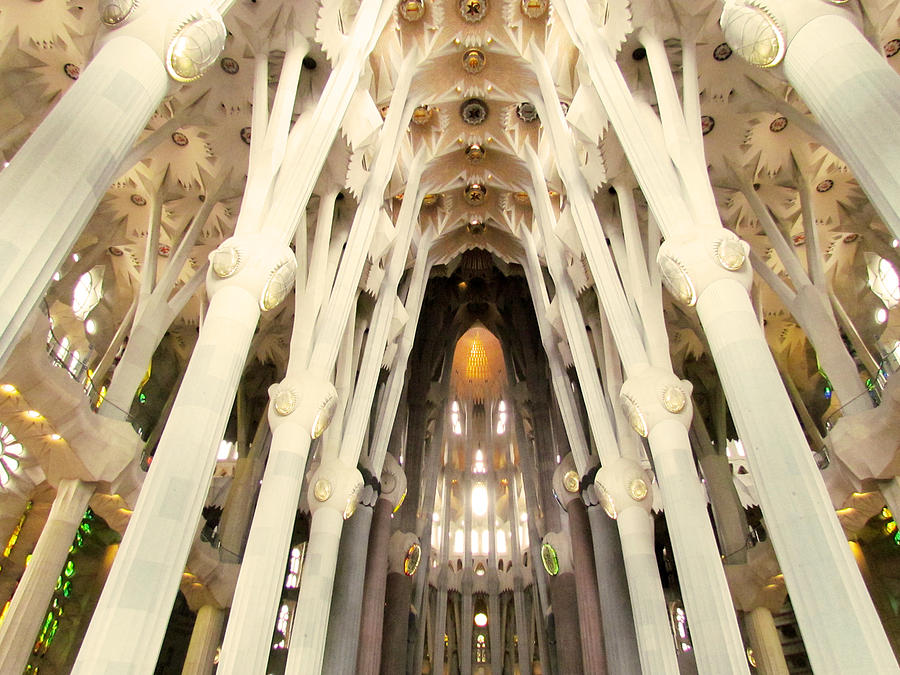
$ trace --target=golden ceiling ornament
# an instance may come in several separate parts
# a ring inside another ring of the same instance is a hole
[[[432,116],[432,110],[426,105],[420,105],[415,108],[412,114],[412,121],[419,126],[423,126],[429,122]]]
[[[486,64],[486,56],[480,49],[472,48],[464,51],[462,61],[464,69],[471,74],[478,74],[483,70]]]
[[[478,22],[483,19],[487,11],[487,4],[486,0],[460,0],[459,7],[460,14],[468,22]]]
[[[486,228],[483,221],[477,219],[473,219],[467,223],[466,227],[468,232],[473,235],[478,235],[483,234]]]
[[[580,489],[580,482],[579,477],[576,471],[570,470],[565,473],[563,477],[563,484],[566,490],[571,493],[578,493]]]
[[[530,199],[527,193],[519,191],[521,192],[515,192],[513,195],[514,200],[519,204],[523,205],[527,205],[530,203]]]
[[[535,19],[540,18],[546,14],[549,6],[549,0],[521,0],[521,7],[523,14],[530,18]]]
[[[423,200],[422,205],[427,207],[434,206],[438,202],[440,195],[435,193],[429,193],[424,196]]]
[[[479,206],[483,205],[486,197],[486,188],[482,185],[478,183],[472,183],[465,188],[464,197],[467,203],[473,206]]]
[[[478,164],[485,158],[486,152],[483,146],[477,143],[473,143],[466,148],[465,153],[466,159],[473,164]]]
[[[424,16],[425,10],[424,0],[401,0],[398,7],[400,15],[407,21],[414,22],[419,20]]]

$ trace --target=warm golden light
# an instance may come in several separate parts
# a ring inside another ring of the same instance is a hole
[[[62,439],[61,435],[60,435],[56,433],[52,433],[54,434],[50,434],[50,439],[54,441],[59,441]]]
[[[9,395],[14,395],[18,393],[16,387],[11,384],[2,384],[0,387],[0,391]]]
[[[486,627],[488,620],[486,613],[480,612],[474,615],[474,620],[475,624],[480,627]]]
[[[471,380],[482,380],[487,379],[488,371],[487,356],[484,346],[477,336],[472,343],[469,354],[466,367],[466,377]]]
[[[42,417],[41,413],[35,410],[27,410],[29,411],[25,411],[24,415],[30,419],[36,420]]]

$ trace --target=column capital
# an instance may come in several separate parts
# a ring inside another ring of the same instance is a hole
[[[342,513],[345,520],[351,516],[355,510],[358,503],[359,493],[363,486],[363,479],[361,474],[358,470],[335,458],[329,458],[324,460],[309,478],[310,489],[308,499],[311,512],[315,515],[316,511],[322,508],[329,508]]]
[[[293,287],[296,271],[296,259],[290,248],[273,237],[260,233],[236,235],[227,239],[209,254],[210,267],[207,276],[207,293],[211,298],[223,289],[233,287],[240,288],[258,300],[260,311],[268,311],[281,303]]]
[[[380,498],[388,500],[391,503],[393,511],[397,511],[402,504],[407,494],[407,479],[404,471],[395,457],[387,452],[382,469],[380,480],[381,490]]]
[[[397,531],[393,533],[389,541],[388,558],[388,573],[401,573],[411,577],[415,574],[420,564],[422,551],[419,538],[413,533]]]
[[[548,532],[543,536],[541,547],[541,561],[548,575],[553,576],[573,571],[573,564],[570,538],[566,532]]]
[[[669,238],[661,244],[657,257],[657,263],[661,270],[663,283],[677,301],[692,307],[706,289],[718,280],[735,279],[749,292],[753,276],[751,267],[747,260],[750,247],[734,233],[719,226],[697,228],[686,238]]]
[[[857,7],[847,0],[725,0],[720,22],[727,43],[737,54],[753,65],[765,68],[779,67],[792,40],[810,21],[825,15],[836,15],[845,18],[855,26],[861,29],[861,16]]]
[[[576,468],[572,454],[568,453],[562,460],[555,470],[552,479],[553,492],[556,498],[564,509],[568,510],[568,505],[574,501],[581,499],[581,478]]]
[[[268,420],[273,432],[283,425],[290,424],[298,426],[308,433],[312,439],[318,438],[327,428],[336,409],[338,401],[338,394],[332,383],[308,371],[303,371],[295,375],[289,375],[280,382],[270,386],[268,390],[270,401],[268,408]]]
[[[199,79],[208,68],[216,62],[225,45],[227,31],[217,3],[204,0],[161,0],[145,3],[134,0],[99,0],[99,18],[104,30],[98,35],[98,42],[102,44],[123,35],[139,39],[150,47],[158,55],[175,86]]]
[[[653,503],[650,477],[636,461],[624,457],[620,457],[611,463],[599,469],[594,479],[594,485],[599,495],[601,506],[610,518],[616,519],[619,513],[628,508],[637,507],[649,513]]]
[[[623,385],[620,394],[620,403],[633,429],[646,438],[656,425],[665,421],[677,421],[688,430],[692,416],[692,408],[691,395],[693,386],[688,380],[680,380],[670,371],[655,367],[648,367],[627,379]]]

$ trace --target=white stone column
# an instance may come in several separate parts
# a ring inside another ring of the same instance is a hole
[[[620,398],[629,421],[637,432],[648,438],[663,500],[663,504],[696,655],[698,672],[711,674],[749,672],[734,610],[707,508],[707,499],[696,471],[688,435],[692,412],[690,384],[659,368],[648,368],[626,380]]]
[[[270,401],[268,413],[272,436],[270,451],[236,588],[221,652],[218,673],[261,672],[265,667],[271,646],[269,636],[275,621],[282,589],[281,580],[291,541],[289,535],[293,527],[311,439],[321,434],[337,404],[337,393],[330,382],[315,379],[307,372],[300,377],[290,376],[269,388]]]
[[[321,672],[335,570],[343,521],[350,515],[357,502],[359,492],[363,485],[362,477],[358,470],[336,459],[330,459],[323,462],[309,480],[309,503],[312,514],[307,557],[304,564],[300,590],[291,636],[285,673],[292,675]]]
[[[89,501],[94,492],[94,486],[75,479],[65,479],[60,482],[48,517],[29,562],[15,592],[0,629],[0,673],[20,673],[24,671],[41,625],[54,592],[56,582],[62,570]]]
[[[851,554],[811,452],[801,450],[808,447],[772,359],[760,326],[754,321],[745,287],[733,280],[722,280],[708,287],[696,302],[737,428],[745,447],[762,507],[813,668],[825,672],[897,672],[896,660],[884,647],[886,637]]]
[[[771,536],[813,668],[825,672],[898,672],[896,661],[883,647],[887,637],[851,554],[807,442],[777,370],[747,292],[752,277],[744,256],[748,247],[729,232],[706,229],[689,239],[664,241],[659,254],[664,281],[676,297],[689,304],[695,303],[738,431],[747,453],[768,531]]]
[[[119,165],[165,94],[169,83],[160,55],[142,40],[128,36],[117,36],[102,47],[69,90],[59,101],[0,175],[0,294],[5,299],[0,308],[0,364],[5,362],[29,313],[41,299],[52,277],[68,254],[118,170]]]
[[[672,634],[654,548],[653,523],[651,511],[652,495],[648,477],[635,461],[623,457],[598,470],[594,483],[605,511],[617,520],[618,529],[624,562],[627,572],[628,587],[638,644],[641,668],[644,673],[678,675],[678,665],[672,643]]]
[[[275,307],[291,289],[296,263],[290,249],[258,234],[230,238],[212,253],[207,288],[211,298],[207,315],[123,541],[77,658],[73,672],[93,675],[98,672],[125,671],[132,673],[153,672],[174,599],[199,520],[218,449],[261,309]]]
[[[775,26],[762,36],[779,34],[783,46],[783,72],[827,133],[895,237],[900,237],[900,83],[900,77],[860,30],[861,19],[850,3],[845,8],[814,0],[767,0],[764,5]],[[741,28],[749,18],[741,3],[728,1],[720,19],[729,44],[741,55],[750,55],[750,51],[742,45]]]
[[[753,652],[756,663],[757,671],[762,675],[788,675],[789,672],[780,639],[771,611],[765,607],[757,607],[745,615],[744,623]]]
[[[187,653],[183,666],[182,675],[212,675],[215,665],[214,661],[225,617],[225,610],[210,604],[203,606],[198,610]]]

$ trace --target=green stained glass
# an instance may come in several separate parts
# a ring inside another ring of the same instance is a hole
[[[541,558],[546,572],[551,576],[556,576],[559,572],[559,565],[557,553],[551,544],[546,542],[542,545],[541,552]]]

